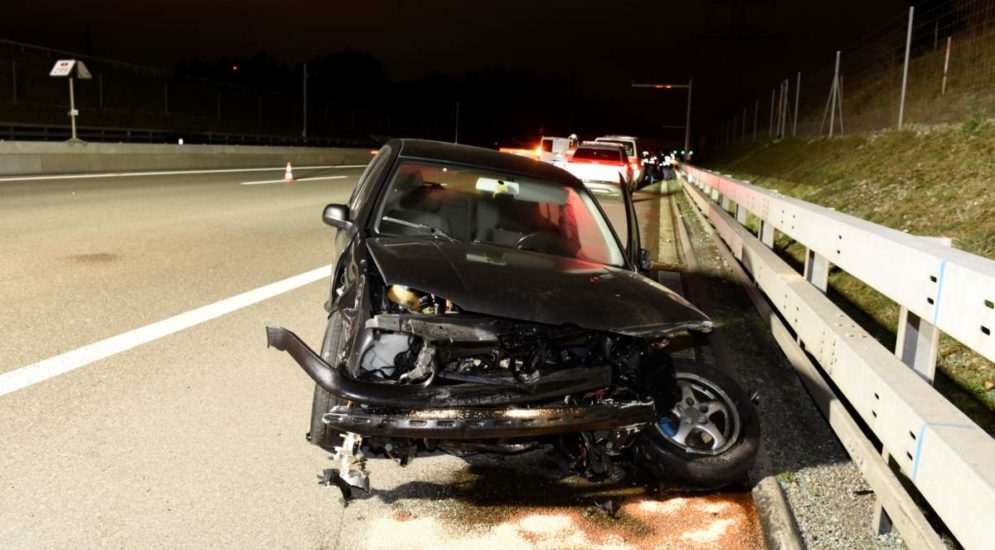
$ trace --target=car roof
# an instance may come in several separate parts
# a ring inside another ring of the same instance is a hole
[[[473,166],[501,172],[512,173],[538,179],[557,182],[582,189],[583,184],[571,174],[550,164],[534,159],[512,154],[504,153],[480,147],[429,140],[404,138],[391,141],[397,144],[399,151],[398,156],[407,159],[416,159],[444,163]]]
[[[605,142],[584,142],[578,146],[578,148],[607,149],[625,149],[624,145],[619,143]]]

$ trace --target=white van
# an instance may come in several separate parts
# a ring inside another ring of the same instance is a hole
[[[551,137],[543,136],[537,149],[537,153],[539,160],[549,163],[561,168],[565,167],[568,158],[572,153],[578,144],[576,136],[566,137]]]

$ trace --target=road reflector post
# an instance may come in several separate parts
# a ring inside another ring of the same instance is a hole
[[[58,59],[50,72],[50,77],[63,78],[68,78],[69,86],[69,91],[70,109],[68,113],[71,121],[71,135],[70,142],[80,142],[77,135],[76,118],[80,112],[75,107],[74,88],[74,80],[77,78],[83,80],[91,79],[92,75],[83,62],[75,59]]]

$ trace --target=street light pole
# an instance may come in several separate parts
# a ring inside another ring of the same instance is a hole
[[[303,106],[303,111],[302,138],[306,143],[307,135],[307,81],[308,77],[307,68],[307,63],[303,63],[303,96],[302,100]]]
[[[689,78],[687,89],[688,87],[687,107],[686,112],[685,135],[684,150],[686,151],[685,155],[685,159],[689,158],[691,149],[690,146],[691,118],[692,92],[693,92],[693,80]]]

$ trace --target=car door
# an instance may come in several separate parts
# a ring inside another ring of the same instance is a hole
[[[376,198],[371,196],[373,190],[389,164],[392,157],[392,148],[388,145],[384,145],[370,162],[359,179],[348,201],[349,219],[355,223],[361,223],[360,214],[366,210],[367,203]],[[330,309],[332,304],[336,302],[338,297],[335,291],[341,284],[345,262],[343,260],[348,252],[350,247],[360,233],[360,226],[350,230],[337,229],[333,238],[332,263],[331,295],[326,309]]]

